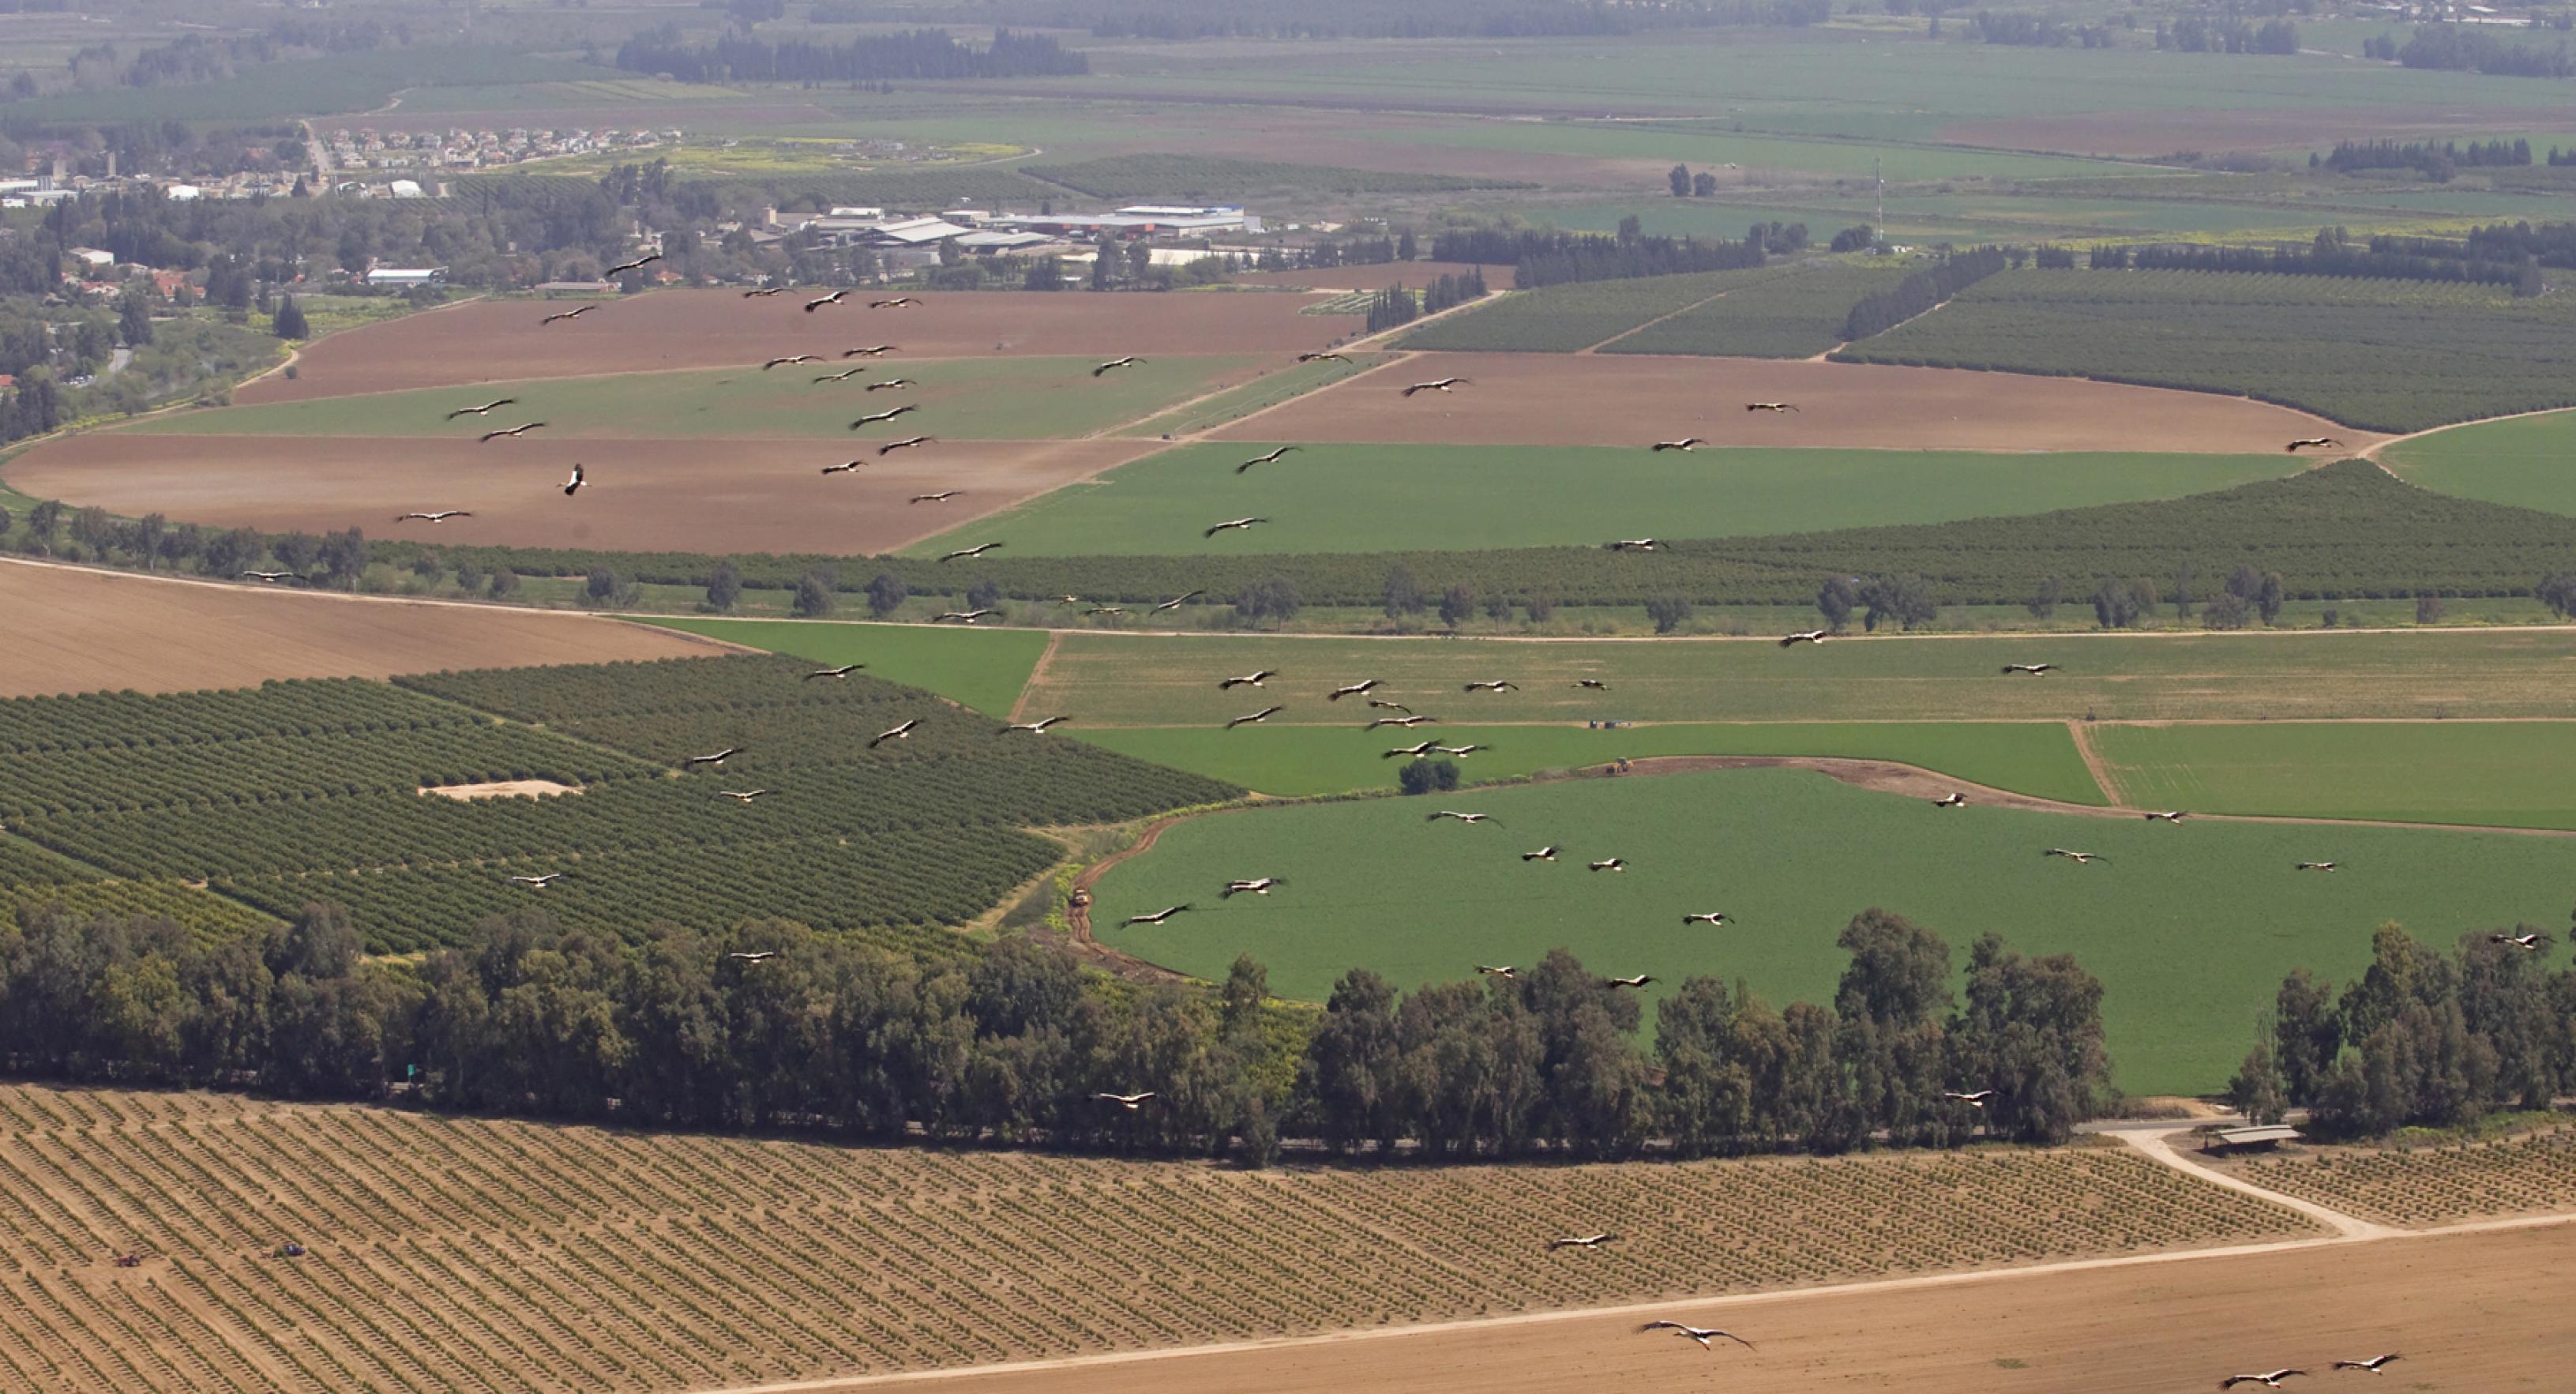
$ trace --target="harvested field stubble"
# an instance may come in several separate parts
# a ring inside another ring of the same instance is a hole
[[[672,1390],[937,1367],[1722,1291],[1843,1277],[2313,1233],[2300,1216],[2107,1149],[1811,1161],[1263,1173],[1050,1156],[870,1150],[463,1119],[349,1106],[274,1105],[205,1094],[141,1094],[7,1086],[0,1106],[0,1253],[21,1270],[17,1300],[0,1304],[0,1370],[21,1387],[324,1391],[434,1388],[428,1361],[500,1394],[581,1389]],[[1548,1236],[1606,1226],[1630,1239],[1602,1252],[1549,1255]],[[149,1256],[137,1271],[105,1262],[134,1249]],[[286,1238],[308,1246],[300,1260],[272,1256]],[[1044,1320],[992,1321],[1005,1308],[1043,1314]]]
[[[864,291],[814,315],[801,312],[799,292],[752,300],[733,290],[654,292],[606,304],[577,320],[540,325],[562,303],[483,300],[333,336],[304,349],[293,381],[276,374],[243,386],[234,400],[249,404],[489,381],[752,364],[800,352],[830,357],[853,345],[896,342],[905,358],[978,357],[993,354],[1171,355],[1285,353],[1322,348],[1351,327],[1347,318],[1297,315],[1313,298],[1301,295],[1202,293],[1087,295],[1015,292],[925,293],[914,307],[870,311]]]
[[[2318,417],[2252,401],[2101,383],[1962,371],[1749,359],[1441,353],[1424,355],[1398,369],[1329,388],[1216,434],[1227,439],[1414,442],[1506,445],[1636,443],[1696,434],[1717,445],[1989,450],[2127,451],[2147,442],[2164,452],[2278,451],[2289,439],[2319,434]],[[1399,385],[1451,376],[1469,377],[1474,384],[1447,395],[1399,396]],[[1798,413],[1747,413],[1744,402],[1785,400],[1802,408]],[[2375,438],[2339,428],[2334,432],[2358,451]]]

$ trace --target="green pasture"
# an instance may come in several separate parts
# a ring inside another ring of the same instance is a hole
[[[1736,174],[1768,181],[1783,173],[1869,180],[1876,164],[1893,180],[2006,179],[2114,175],[2148,167],[2114,162],[1881,142],[1808,139],[1734,133],[1705,122],[1490,122],[1448,127],[1398,127],[1366,134],[1366,138],[1397,144],[1685,164],[1717,173],[1722,184],[1732,183]]]
[[[1238,953],[1266,963],[1275,993],[1321,1002],[1344,970],[1366,966],[1403,987],[1470,976],[1477,964],[1524,964],[1561,945],[1604,974],[1653,974],[1652,998],[1698,973],[1743,980],[1774,1003],[1830,1000],[1844,958],[1832,941],[1852,915],[1876,905],[1904,914],[1944,935],[1958,964],[1977,935],[1997,931],[2024,953],[2069,952],[2105,984],[2104,1014],[2119,1084],[2137,1094],[2221,1091],[2284,973],[2302,966],[2341,980],[2366,965],[2372,930],[2392,918],[2432,943],[2523,922],[2557,924],[2566,909],[2564,842],[2506,833],[2205,822],[2177,824],[1977,807],[1946,810],[1793,770],[1747,770],[1594,780],[1227,813],[1185,822],[1099,883],[1091,924],[1104,943],[1195,975],[1218,978]],[[1285,876],[1270,897],[1217,897],[1227,878]],[[1194,908],[1159,927],[1123,927],[1125,917],[1185,902]],[[1502,826],[1425,821],[1442,807],[1492,814]],[[1712,910],[1736,921],[1722,928],[1681,924],[1682,915]],[[2089,866],[2041,855],[2052,846],[2102,854]],[[1522,862],[1518,854],[1552,843],[1564,849],[1556,863]],[[1625,873],[1589,873],[1584,862],[1617,855]],[[2334,874],[2297,873],[2298,860],[2338,860]]]
[[[1431,738],[1453,748],[1482,743],[1492,748],[1456,760],[1463,781],[1487,782],[1638,758],[1693,755],[1816,756],[1885,760],[1923,767],[1970,782],[2073,803],[2105,802],[2062,723],[1796,723],[1750,724],[1683,723],[1600,729],[1571,725],[1449,725],[1363,730],[1369,718],[1384,714],[1364,708],[1347,712],[1349,730],[1310,726],[1086,729],[1075,723],[1059,729],[1124,754],[1235,783],[1273,796],[1308,796],[1393,787],[1408,757],[1383,754]]]
[[[2382,463],[2406,480],[2439,493],[2576,516],[2576,412],[2565,411],[2473,424],[2390,445],[2382,453]]]
[[[1235,465],[1276,448],[1272,443],[1197,444],[1172,449],[1052,492],[909,549],[914,556],[944,553],[963,532],[1008,538],[1015,554],[1036,556],[1397,551],[1422,544],[1429,517],[1442,547],[1463,549],[1602,544],[1617,538],[1762,536],[1864,525],[1935,522],[2195,494],[2293,473],[2302,462],[2284,456],[1926,453],[1864,450],[1734,449],[1656,452],[1643,440],[1628,448],[1479,447],[1418,445],[1300,445],[1279,460],[1237,474]],[[1271,519],[1258,529],[1202,537],[1207,525],[1246,515]]]
[[[1796,265],[1784,273],[1736,287],[1692,309],[1651,324],[1603,347],[1602,352],[1800,358],[1821,354],[1839,345],[1852,306],[1870,294],[1893,289],[1904,277],[1920,269],[1907,258],[1855,258]]]
[[[1336,686],[1379,678],[1379,696],[1457,724],[1576,723],[1597,719],[1655,722],[2252,721],[2448,718],[2556,719],[2568,715],[2567,674],[2576,664],[2576,634],[2553,630],[2444,628],[2368,633],[2311,629],[2285,633],[1844,638],[1785,650],[1765,640],[1569,640],[1389,639],[1245,635],[1169,636],[1066,632],[1032,687],[1029,704],[1089,726],[1214,726],[1268,704],[1285,706],[1272,725],[1346,725],[1354,714],[1323,696]],[[1218,690],[1219,679],[1275,669],[1264,689]],[[2061,664],[2044,677],[2003,676],[2004,663]],[[1464,693],[1463,682],[1513,680],[1519,691]],[[1607,682],[1607,693],[1577,688],[1583,678]]]
[[[1125,429],[1122,434],[1140,436],[1201,433],[1255,412],[1276,406],[1384,362],[1383,356],[1358,352],[1347,361],[1319,361],[1278,369],[1236,388],[1216,394]],[[1362,322],[1354,319],[1353,329],[1358,330]]]
[[[2137,726],[2098,727],[2090,738],[2129,805],[2247,814],[2576,829],[2576,787],[2567,776],[2576,766],[2576,722],[2442,722]]]
[[[1049,642],[1044,632],[1025,629],[982,630],[911,625],[850,624],[812,621],[657,618],[641,622],[805,659],[826,667],[862,661],[867,675],[932,691],[989,715],[1008,714]]]
[[[1099,379],[1089,375],[1095,359],[1055,357],[928,360],[876,363],[844,383],[815,383],[814,377],[854,365],[842,363],[677,371],[507,382],[197,411],[141,423],[132,429],[150,433],[469,438],[492,426],[543,419],[551,436],[583,438],[841,439],[856,416],[910,401],[923,407],[911,420],[933,434],[962,439],[1050,439],[1099,432],[1228,383],[1265,362],[1249,356],[1155,358]],[[448,411],[502,396],[519,398],[507,422],[469,417],[448,422]],[[865,384],[898,377],[915,381],[914,387],[870,392]]]

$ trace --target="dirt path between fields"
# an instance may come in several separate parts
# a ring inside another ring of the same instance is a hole
[[[2114,805],[2124,804],[2124,793],[2106,761],[2100,755],[2092,743],[2085,723],[2070,721],[2066,723],[2070,739],[2100,792]]]
[[[1035,690],[1059,648],[1064,631],[1050,631],[1046,645],[1024,681],[1022,691],[1012,705],[1006,718],[1008,723],[1020,723],[1027,720],[1026,711],[1030,693]]]

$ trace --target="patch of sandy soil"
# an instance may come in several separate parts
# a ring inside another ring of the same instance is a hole
[[[2561,1315],[2576,1298],[2569,1228],[2556,1226],[2348,1244],[2318,1244],[2278,1251],[1928,1282],[1521,1318],[1420,1332],[1367,1331],[1291,1345],[1162,1353],[1156,1358],[991,1373],[799,1384],[806,1393],[919,1390],[958,1394],[1340,1394],[1373,1389],[1471,1389],[1506,1394],[1564,1394],[1631,1389],[1758,1390],[1786,1394],[1902,1389],[1909,1394],[2152,1394],[2213,1387],[2231,1373],[2305,1367],[2319,1388],[2373,1383],[2331,1363],[2401,1351],[2392,1388],[2485,1391],[2558,1388],[2576,1341]],[[1648,1316],[1724,1327],[1755,1343],[1706,1351],[1668,1331],[1637,1331]]]
[[[252,685],[273,678],[344,676],[375,677],[450,669],[658,659],[730,651],[729,647],[671,631],[586,615],[364,599],[229,583],[197,583],[111,572],[0,561],[0,616],[6,616],[7,661],[0,664],[0,697],[127,689],[162,692]]]
[[[372,537],[402,536],[437,543],[657,551],[869,554],[888,551],[1157,449],[1160,442],[1109,438],[1038,442],[948,441],[878,459],[871,436],[855,443],[730,440],[548,440],[538,435],[495,449],[472,441],[335,437],[149,436],[107,432],[64,438],[24,455],[9,466],[10,485],[29,493],[133,515],[156,511],[203,525],[317,532],[359,527]],[[439,524],[392,523],[399,514],[420,509],[462,509],[475,515]],[[584,463],[589,485],[574,499],[559,491],[574,462]],[[856,472],[823,477],[820,468],[864,453],[871,463]],[[912,495],[955,489],[961,496],[941,504],[910,505]]]
[[[523,796],[537,797],[582,793],[582,787],[567,785],[544,779],[523,779],[485,783],[425,787],[418,791],[423,796],[433,795],[463,802],[506,797]]]
[[[863,295],[812,314],[803,312],[800,294],[749,299],[736,289],[658,291],[606,302],[577,319],[544,325],[547,316],[573,306],[570,301],[479,300],[330,335],[301,351],[293,381],[276,372],[236,389],[235,402],[254,404],[468,383],[758,364],[772,357],[806,353],[834,359],[846,348],[890,342],[900,350],[886,362],[945,357],[1289,353],[1323,348],[1350,326],[1347,317],[1299,315],[1310,297],[1212,292],[1084,294],[1013,292],[926,292],[909,308],[870,310]]]
[[[1213,434],[1232,439],[1516,445],[1640,444],[1692,433],[1717,446],[1876,448],[1893,450],[2279,452],[2287,441],[2329,429],[2358,451],[2378,439],[2301,412],[2245,399],[2073,379],[1945,369],[1798,361],[1605,354],[1431,353],[1344,381]],[[1400,395],[1403,385],[1464,376],[1472,383],[1447,394]],[[1751,413],[1745,402],[1793,402],[1797,413]]]

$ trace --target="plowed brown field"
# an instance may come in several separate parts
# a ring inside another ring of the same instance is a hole
[[[233,400],[248,404],[489,381],[735,365],[802,352],[834,357],[847,347],[891,342],[906,359],[1014,354],[1185,355],[1302,351],[1323,348],[1355,323],[1345,316],[1300,316],[1313,297],[1284,293],[1214,292],[1111,294],[992,292],[924,293],[918,306],[886,310],[866,309],[867,291],[811,315],[801,311],[804,291],[751,300],[734,290],[673,290],[602,302],[582,318],[546,325],[540,321],[576,302],[478,301],[331,335],[302,352],[293,381],[278,372],[241,387]]]
[[[1160,447],[1156,442],[1110,439],[1026,442],[942,442],[877,460],[877,436],[838,442],[527,439],[505,451],[471,441],[324,437],[144,436],[103,432],[53,442],[11,464],[10,485],[31,494],[136,515],[155,511],[208,526],[320,531],[359,527],[372,537],[403,536],[448,543],[659,551],[867,554],[893,549]],[[438,524],[392,522],[404,511],[466,509],[476,515]],[[590,484],[572,500],[558,490],[575,460],[584,463]],[[863,455],[872,463],[851,474],[822,476],[821,465]],[[908,505],[912,494],[961,489],[943,504]]]
[[[1267,1349],[1226,1350],[1143,1361],[941,1379],[806,1385],[811,1394],[858,1389],[979,1394],[1346,1394],[1360,1390],[1596,1391],[1757,1389],[1774,1394],[1900,1389],[1908,1394],[2149,1394],[2212,1389],[2227,1374],[2304,1366],[2319,1389],[2379,1387],[2369,1376],[2331,1370],[2331,1361],[2403,1353],[2384,1387],[2470,1394],[2563,1388],[2576,1339],[2563,1314],[2576,1297],[2576,1244],[2567,1225],[2022,1276],[2000,1275],[1964,1283],[1744,1299],[1713,1305],[1471,1327]],[[1756,1351],[1725,1344],[1708,1353],[1671,1333],[1634,1330],[1648,1315],[1723,1327],[1754,1340]]]
[[[6,663],[0,663],[0,698],[116,689],[161,692],[252,685],[275,677],[376,676],[447,669],[654,659],[708,653],[710,644],[670,631],[575,614],[371,601],[242,585],[200,583],[32,564],[0,563],[0,615],[5,615]]]
[[[1358,376],[1216,433],[1217,437],[1268,441],[1421,442],[1506,445],[1636,443],[1696,434],[1717,446],[2083,451],[2266,452],[2329,427],[2357,452],[2378,439],[2297,411],[2242,399],[2070,379],[1956,370],[1772,360],[1542,354],[1424,354]],[[1450,394],[1400,395],[1401,386],[1455,375],[1473,380]],[[1747,413],[1745,402],[1794,402],[1797,413]]]

